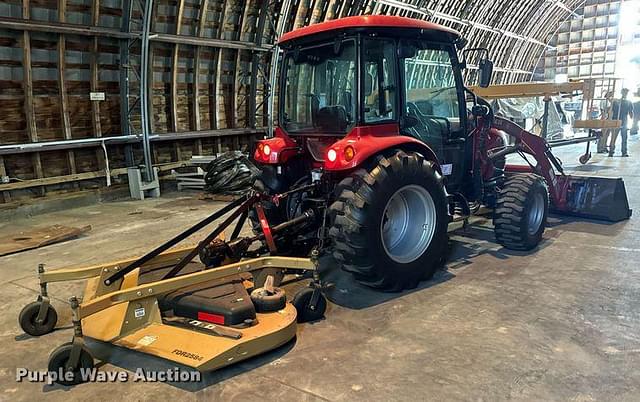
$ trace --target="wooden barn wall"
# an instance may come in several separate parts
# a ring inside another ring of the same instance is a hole
[[[121,136],[128,133],[140,134],[139,78],[140,46],[136,39],[129,41],[129,60],[121,60],[121,32],[125,16],[124,0],[0,0],[0,138],[0,146],[7,145]],[[153,7],[152,33],[168,35],[177,40],[154,40],[150,46],[151,125],[153,134],[165,135],[171,140],[153,141],[152,154],[156,165],[188,160],[194,154],[209,154],[237,149],[248,151],[255,139],[261,136],[267,122],[265,96],[268,92],[266,76],[271,58],[270,46],[274,40],[273,26],[266,18],[279,12],[279,2],[265,3],[260,0],[156,0]],[[50,193],[73,191],[104,186],[106,168],[122,177],[127,163],[127,148],[132,153],[134,165],[143,162],[139,145],[106,145],[108,160],[101,145],[97,143],[91,146],[62,148],[55,151],[0,153],[0,202],[17,201]],[[46,32],[26,25],[16,28],[13,23],[43,23],[66,27],[103,29],[99,35]],[[141,2],[133,1],[129,28],[134,35],[140,32],[143,12]],[[123,115],[120,75],[124,72],[128,78],[128,100],[131,109]],[[208,38],[235,42],[241,49],[207,42]],[[105,100],[91,101],[90,92],[104,92]],[[250,48],[257,43],[266,45],[259,52]],[[252,75],[260,69],[263,73],[253,82]],[[203,40],[186,45],[183,40]]]
[[[469,47],[487,46],[496,64],[494,83],[501,83],[528,80],[549,38],[557,27],[580,4],[581,0],[563,0],[568,11],[547,0],[520,0],[517,7],[508,0],[489,0],[482,2],[447,0],[154,0],[152,32],[165,37],[152,39],[150,53],[151,126],[154,134],[164,136],[164,140],[152,142],[154,163],[163,164],[189,159],[192,154],[210,154],[232,149],[248,149],[268,124],[267,96],[272,95],[277,105],[277,88],[268,88],[268,78],[278,25],[286,31],[310,24],[363,13],[398,15],[428,20],[459,30],[469,41]],[[140,36],[143,0],[0,0],[0,145],[34,143],[139,134],[141,129],[139,91],[140,42],[132,38]],[[106,145],[107,159],[101,146],[64,148],[53,151],[0,153],[0,202],[9,202],[60,191],[73,191],[105,185],[105,169],[121,174],[128,163],[141,164],[142,153],[138,145]],[[33,27],[37,22],[68,28],[91,28],[92,32],[51,32]],[[104,92],[105,100],[90,101],[89,92]],[[126,18],[130,18],[128,40],[123,34]],[[471,82],[475,80],[475,70],[469,70],[466,79]],[[129,59],[122,60],[123,49],[128,49]],[[130,2],[132,7],[130,16],[124,5]],[[120,86],[125,75],[127,85]]]

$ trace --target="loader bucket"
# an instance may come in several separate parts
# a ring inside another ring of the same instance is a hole
[[[632,211],[629,207],[625,186],[622,178],[591,177],[585,176],[563,176],[566,181],[566,196],[564,205],[556,206],[552,208],[553,211],[561,214],[578,216],[598,220],[604,220],[614,222],[625,220],[630,218]]]

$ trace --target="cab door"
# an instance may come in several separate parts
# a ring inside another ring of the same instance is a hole
[[[418,48],[415,44],[400,42],[401,54],[409,57],[400,57],[400,70],[402,77],[403,112],[410,124],[405,124],[404,134],[413,136],[429,145],[435,152],[441,165],[443,173],[447,178],[448,187],[459,185],[465,176],[466,107],[462,90],[463,85],[456,54],[452,46],[435,44]],[[415,51],[410,50],[415,46]]]

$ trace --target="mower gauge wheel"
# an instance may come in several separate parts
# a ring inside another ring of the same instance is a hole
[[[314,306],[311,305],[314,291],[321,292],[310,287],[306,287],[299,290],[295,295],[292,302],[297,311],[297,322],[302,323],[316,321],[324,317],[324,314],[326,310],[327,304],[326,298],[320,292]]]
[[[278,311],[282,309],[286,306],[286,294],[283,289],[276,287],[273,288],[273,292],[270,292],[266,289],[261,287],[253,290],[250,296],[257,313],[264,313]]]
[[[282,269],[274,268],[264,268],[259,270],[252,272],[253,279],[254,289],[263,287],[265,283],[268,276],[271,275],[273,278],[273,286],[280,286],[284,277],[284,272]]]
[[[78,362],[75,367],[69,368],[67,364],[71,355],[71,352],[74,346],[72,342],[68,342],[55,349],[50,355],[48,365],[48,371],[57,373],[64,372],[66,375],[62,378],[58,378],[54,381],[62,385],[75,385],[84,381],[81,375],[81,368],[86,371],[91,370],[94,366],[94,362],[93,358],[89,352],[85,347],[81,346]],[[69,370],[74,374],[71,375],[66,374]]]
[[[27,304],[21,311],[18,318],[20,327],[22,328],[25,333],[34,336],[40,336],[52,332],[57,322],[57,318],[58,318],[56,310],[50,305],[48,307],[44,319],[39,323],[37,319],[42,302],[41,301],[37,301]]]

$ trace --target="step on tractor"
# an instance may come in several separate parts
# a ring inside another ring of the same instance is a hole
[[[257,142],[253,158],[263,168],[254,188],[272,194],[308,186],[284,202],[263,203],[263,209],[250,215],[256,231],[269,230],[265,223],[278,224],[307,214],[306,230],[268,240],[271,253],[302,254],[319,242],[332,253],[339,265],[364,285],[393,292],[415,287],[420,280],[430,278],[445,259],[448,224],[489,208],[493,214],[496,241],[509,250],[533,250],[542,239],[550,209],[560,213],[614,221],[625,220],[631,215],[622,179],[567,175],[546,141],[506,119],[494,115],[489,104],[464,87],[463,72],[475,58],[480,88],[490,84],[493,66],[486,49],[465,49],[466,42],[456,31],[424,21],[392,16],[356,16],[313,25],[284,34],[279,42],[283,55],[278,92],[278,120],[273,136]],[[508,155],[519,155],[525,164],[507,164]]]

